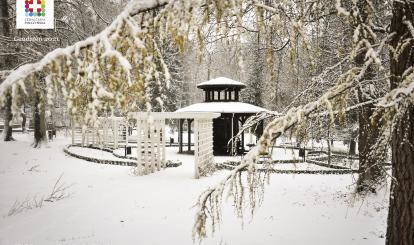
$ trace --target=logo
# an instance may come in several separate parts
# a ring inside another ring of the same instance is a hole
[[[54,0],[16,0],[16,29],[54,29]]]
[[[43,16],[43,18],[46,14],[46,10],[45,6],[46,4],[46,0],[26,0],[25,3],[25,16],[31,16],[29,17],[35,16],[33,17],[39,16],[37,17]],[[37,2],[37,4],[33,3],[36,2]]]

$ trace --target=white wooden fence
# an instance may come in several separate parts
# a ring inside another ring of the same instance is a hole
[[[166,167],[166,146],[165,119],[194,119],[194,158],[195,170],[194,177],[199,178],[202,170],[209,164],[213,164],[213,119],[219,117],[220,113],[215,113],[159,112],[138,112],[134,113],[130,113],[130,117],[134,117],[137,122],[137,167],[136,172],[140,175],[145,175],[159,170]],[[84,146],[91,146],[103,148],[117,149],[128,144],[128,124],[124,118],[116,117],[110,117],[106,118],[99,118],[99,128],[76,127],[72,127],[72,144],[76,144]]]
[[[112,117],[102,118],[102,117],[98,119],[99,128],[83,127],[76,125],[72,125],[72,145],[90,146],[103,148],[116,149],[126,144],[128,135],[127,132],[127,124],[124,118],[118,117]]]

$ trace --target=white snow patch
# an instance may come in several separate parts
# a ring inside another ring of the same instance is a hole
[[[8,143],[0,142],[0,244],[126,244],[170,244],[193,245],[191,234],[195,211],[192,207],[200,193],[222,179],[229,172],[220,171],[211,176],[196,180],[192,178],[194,169],[193,156],[187,155],[170,155],[171,160],[178,158],[184,163],[181,167],[167,169],[150,175],[140,177],[131,175],[130,167],[88,163],[82,160],[67,156],[62,151],[63,146],[70,142],[70,137],[65,138],[61,135],[46,147],[34,150],[30,145],[33,135],[13,134],[17,141]],[[261,207],[257,209],[253,220],[247,217],[242,228],[240,220],[235,217],[231,200],[224,201],[222,223],[214,236],[206,239],[202,244],[232,244],[245,245],[258,244],[262,245],[279,244],[299,245],[306,244],[365,245],[384,244],[389,193],[382,189],[376,196],[370,196],[362,200],[354,200],[352,193],[356,176],[348,175],[302,175],[272,174],[269,186],[265,190],[265,198]],[[41,208],[32,209],[12,216],[6,216],[15,200],[23,200],[28,196],[49,194],[56,180],[63,173],[62,182],[72,186],[68,191],[71,197],[52,203],[47,203]],[[27,171],[35,165],[39,165],[36,171]]]

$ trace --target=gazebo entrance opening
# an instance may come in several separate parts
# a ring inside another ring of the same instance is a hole
[[[179,119],[178,124],[178,137],[179,149],[179,153],[184,153],[193,154],[194,152],[193,147],[192,149],[193,141],[191,136],[192,134],[192,129],[193,131],[192,125],[194,120],[189,118],[187,119]],[[184,142],[184,137],[186,137],[187,143],[185,146]]]
[[[243,155],[246,151],[245,146],[250,144],[254,145],[256,143],[252,141],[252,136],[246,139],[244,131],[239,138],[234,138],[239,132],[239,131],[248,118],[255,114],[229,114],[223,113],[217,118],[213,119],[213,149],[214,155],[220,156],[221,155]],[[179,119],[178,124],[178,135],[179,153],[186,154],[194,154],[194,142],[192,135],[194,126],[193,119]],[[263,122],[259,122],[261,123],[252,127],[248,132],[256,137],[262,133],[263,129]]]

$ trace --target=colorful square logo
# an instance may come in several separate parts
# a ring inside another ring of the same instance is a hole
[[[46,16],[46,0],[25,0],[25,16],[28,17],[37,17]]]

